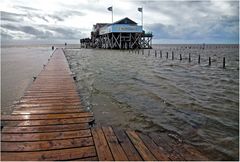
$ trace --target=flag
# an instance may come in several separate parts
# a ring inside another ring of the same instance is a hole
[[[107,11],[112,11],[113,7],[112,9],[112,5],[111,7],[106,8],[109,10]]]
[[[137,9],[139,10],[137,11],[142,12],[143,8],[142,7]]]

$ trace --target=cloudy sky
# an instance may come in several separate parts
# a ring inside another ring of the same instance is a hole
[[[1,39],[2,43],[15,42],[27,42],[54,43],[63,42],[78,43],[80,38],[89,37],[92,25],[98,22],[105,23],[111,23],[111,13],[106,9],[110,6],[113,6],[114,14],[114,21],[127,17],[141,24],[141,13],[137,11],[137,7],[143,7],[144,21],[144,30],[153,32],[154,38],[154,43],[239,43],[239,1],[221,1],[217,0],[209,1],[169,1],[117,0],[47,0],[1,0]]]

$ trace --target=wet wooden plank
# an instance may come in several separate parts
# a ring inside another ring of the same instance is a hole
[[[12,127],[6,126],[2,129],[2,133],[32,133],[49,132],[59,132],[66,131],[81,130],[90,128],[88,123],[82,123],[80,124],[75,124],[59,125],[41,126],[22,127],[18,126],[19,127]]]
[[[183,157],[170,146],[167,141],[163,140],[165,139],[163,138],[158,135],[154,133],[150,133],[149,135],[157,145],[161,147],[168,153],[168,157],[172,160],[174,161],[185,160],[184,157]]]
[[[67,106],[65,107],[70,106],[82,106],[81,103],[44,103],[46,104],[42,103],[30,103],[32,104],[28,103],[29,104],[23,103],[17,103],[16,106],[25,107],[56,107],[60,106],[64,107]]]
[[[128,161],[128,159],[123,149],[119,143],[119,142],[113,131],[111,127],[102,127],[102,129],[104,133],[106,139],[110,148],[112,154],[114,158],[114,160],[119,161]]]
[[[22,104],[81,104],[81,101],[79,100],[73,100],[75,101],[67,100],[63,101],[65,100],[50,100],[40,101],[34,100],[36,101],[20,101],[17,103]]]
[[[83,118],[76,118],[60,119],[56,119],[40,120],[34,120],[18,121],[7,121],[6,124],[8,126],[38,126],[51,125],[55,125],[70,124],[87,123],[91,122],[95,119],[92,117],[87,117]]]
[[[68,94],[70,95],[63,93],[65,94],[61,93],[50,94],[46,93],[47,94],[40,93],[34,94],[30,93],[32,94],[25,94],[23,98],[22,96],[22,99],[31,99],[29,100],[34,99],[56,99],[60,100],[61,99],[73,99],[77,97],[79,97],[77,93],[73,94]]]
[[[174,152],[176,152],[182,157],[186,160],[208,160],[207,157],[206,157],[195,148],[194,148],[190,145],[184,143],[183,141],[179,142],[178,140],[171,138],[166,134],[158,134],[158,136],[163,139],[164,139],[164,140],[167,144],[173,148]]]
[[[41,114],[53,114],[74,113],[84,112],[84,110],[82,109],[75,109],[77,108],[73,109],[53,109],[49,108],[47,109],[34,109],[36,110],[32,109],[20,109],[13,111],[13,113],[11,114],[18,115],[22,115],[20,114],[26,115],[31,114],[29,115],[34,114],[36,115],[37,113],[38,115]]]
[[[89,112],[79,112],[81,113],[76,113],[60,114],[50,114],[44,115],[46,114],[42,115],[2,115],[2,116],[1,120],[5,121],[14,120],[12,121],[16,120],[14,121],[21,120],[40,120],[51,119],[55,119],[72,118],[88,117],[92,117],[93,115],[93,113]]]
[[[41,141],[48,140],[65,139],[73,138],[86,137],[90,137],[91,135],[91,133],[89,129],[85,130],[72,131],[62,132],[57,132],[41,133],[37,133],[19,134],[2,134],[2,141],[27,141],[25,142],[32,141]]]
[[[96,156],[96,154],[94,146],[89,146],[87,147],[74,148],[68,149],[54,150],[48,151],[30,152],[2,152],[1,155],[1,160],[6,161],[24,161],[28,160],[33,161],[37,161],[48,160],[46,161],[53,160],[69,160],[73,159],[89,157]]]
[[[182,149],[185,159],[191,161],[209,161],[210,159],[204,155],[202,153],[192,146],[187,144],[183,144]]]
[[[147,161],[155,161],[157,160],[151,152],[151,150],[150,152],[146,146],[145,146],[143,142],[140,138],[136,133],[135,131],[131,131],[130,130],[126,131],[127,134],[130,139],[135,147],[138,151],[143,159]]]
[[[73,161],[99,161],[98,157],[96,156],[95,157],[91,157],[79,159],[70,160]]]
[[[18,105],[14,106],[14,107],[16,111],[19,110],[35,110],[33,109],[38,110],[47,110],[52,109],[50,110],[55,110],[62,109],[60,110],[67,109],[75,109],[73,108],[77,109],[75,108],[80,109],[82,109],[82,106],[80,105],[58,105],[54,106],[56,105],[46,106],[40,106],[37,104],[31,105],[31,106],[24,104],[26,105]]]
[[[114,160],[109,147],[102,130],[101,128],[92,128],[91,130],[95,145],[98,157],[100,161],[112,161]]]
[[[48,98],[50,97],[40,98],[36,97],[32,98],[34,97],[30,98],[23,98],[19,101],[21,102],[21,101],[25,102],[32,101],[40,101],[38,102],[47,101],[60,101],[58,100],[65,101],[76,101],[74,100],[80,101],[79,97],[71,97],[70,99],[70,95],[68,98],[62,97]]]
[[[25,142],[1,142],[1,151],[4,152],[15,152],[34,151],[39,151],[54,150],[59,149],[74,148],[79,147],[92,146],[94,145],[92,137],[88,137],[84,138],[78,138],[58,140],[43,141]]]
[[[125,132],[121,129],[115,128],[113,128],[114,132],[117,137],[120,144],[125,152],[127,156],[130,161],[141,161],[143,160],[136,149],[135,148],[132,143],[129,139]]]
[[[150,140],[150,137],[142,133],[137,133],[138,135],[142,140],[147,147],[151,152],[157,159],[157,160],[162,161],[168,161],[170,160],[167,155],[168,155],[164,149],[156,145],[152,140],[151,138]]]
[[[27,91],[24,92],[24,95],[27,96],[63,96],[74,95],[78,94],[77,91],[69,92],[67,92],[67,91],[63,93],[59,92],[53,92],[49,91],[51,92],[46,92],[32,91],[27,90]]]

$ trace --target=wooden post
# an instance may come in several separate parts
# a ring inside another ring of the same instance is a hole
[[[144,50],[142,50],[142,55],[144,55]]]
[[[182,55],[180,53],[180,62],[182,59]]]
[[[172,60],[174,60],[174,52],[172,50]]]
[[[155,49],[155,57],[157,57],[157,51]]]
[[[162,58],[162,51],[160,51],[160,58]]]
[[[211,66],[211,57],[209,57],[209,66]]]
[[[189,52],[189,62],[191,62],[191,54]]]
[[[198,64],[200,64],[200,56],[199,54],[198,60]]]
[[[150,56],[150,49],[148,52],[148,56]]]
[[[225,57],[223,57],[223,68],[225,68]]]
[[[168,59],[168,51],[166,54],[166,58]]]

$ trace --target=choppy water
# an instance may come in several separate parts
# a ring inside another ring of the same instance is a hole
[[[99,124],[107,124],[125,128],[137,129],[147,131],[163,131],[175,133],[181,139],[196,146],[205,151],[211,159],[219,160],[226,159],[238,159],[239,149],[239,49],[228,45],[216,49],[216,45],[209,46],[203,50],[199,48],[200,45],[191,46],[191,49],[184,47],[188,45],[160,45],[154,47],[149,56],[146,49],[143,56],[141,52],[131,53],[127,51],[90,49],[66,49],[65,52],[69,62],[72,72],[76,74],[77,78],[77,85],[84,104],[86,108],[95,113],[96,122]],[[226,69],[222,69],[222,58],[226,56]],[[209,68],[208,64],[208,60],[210,56],[213,62]],[[198,65],[198,55],[201,55],[201,63]],[[191,62],[188,61],[189,53],[191,53]],[[169,52],[169,58],[166,60],[166,52]],[[162,58],[160,58],[159,50],[162,50]],[[153,55],[157,48],[158,56]],[[174,60],[172,60],[172,49],[174,52]],[[181,53],[183,60],[178,60]]]

